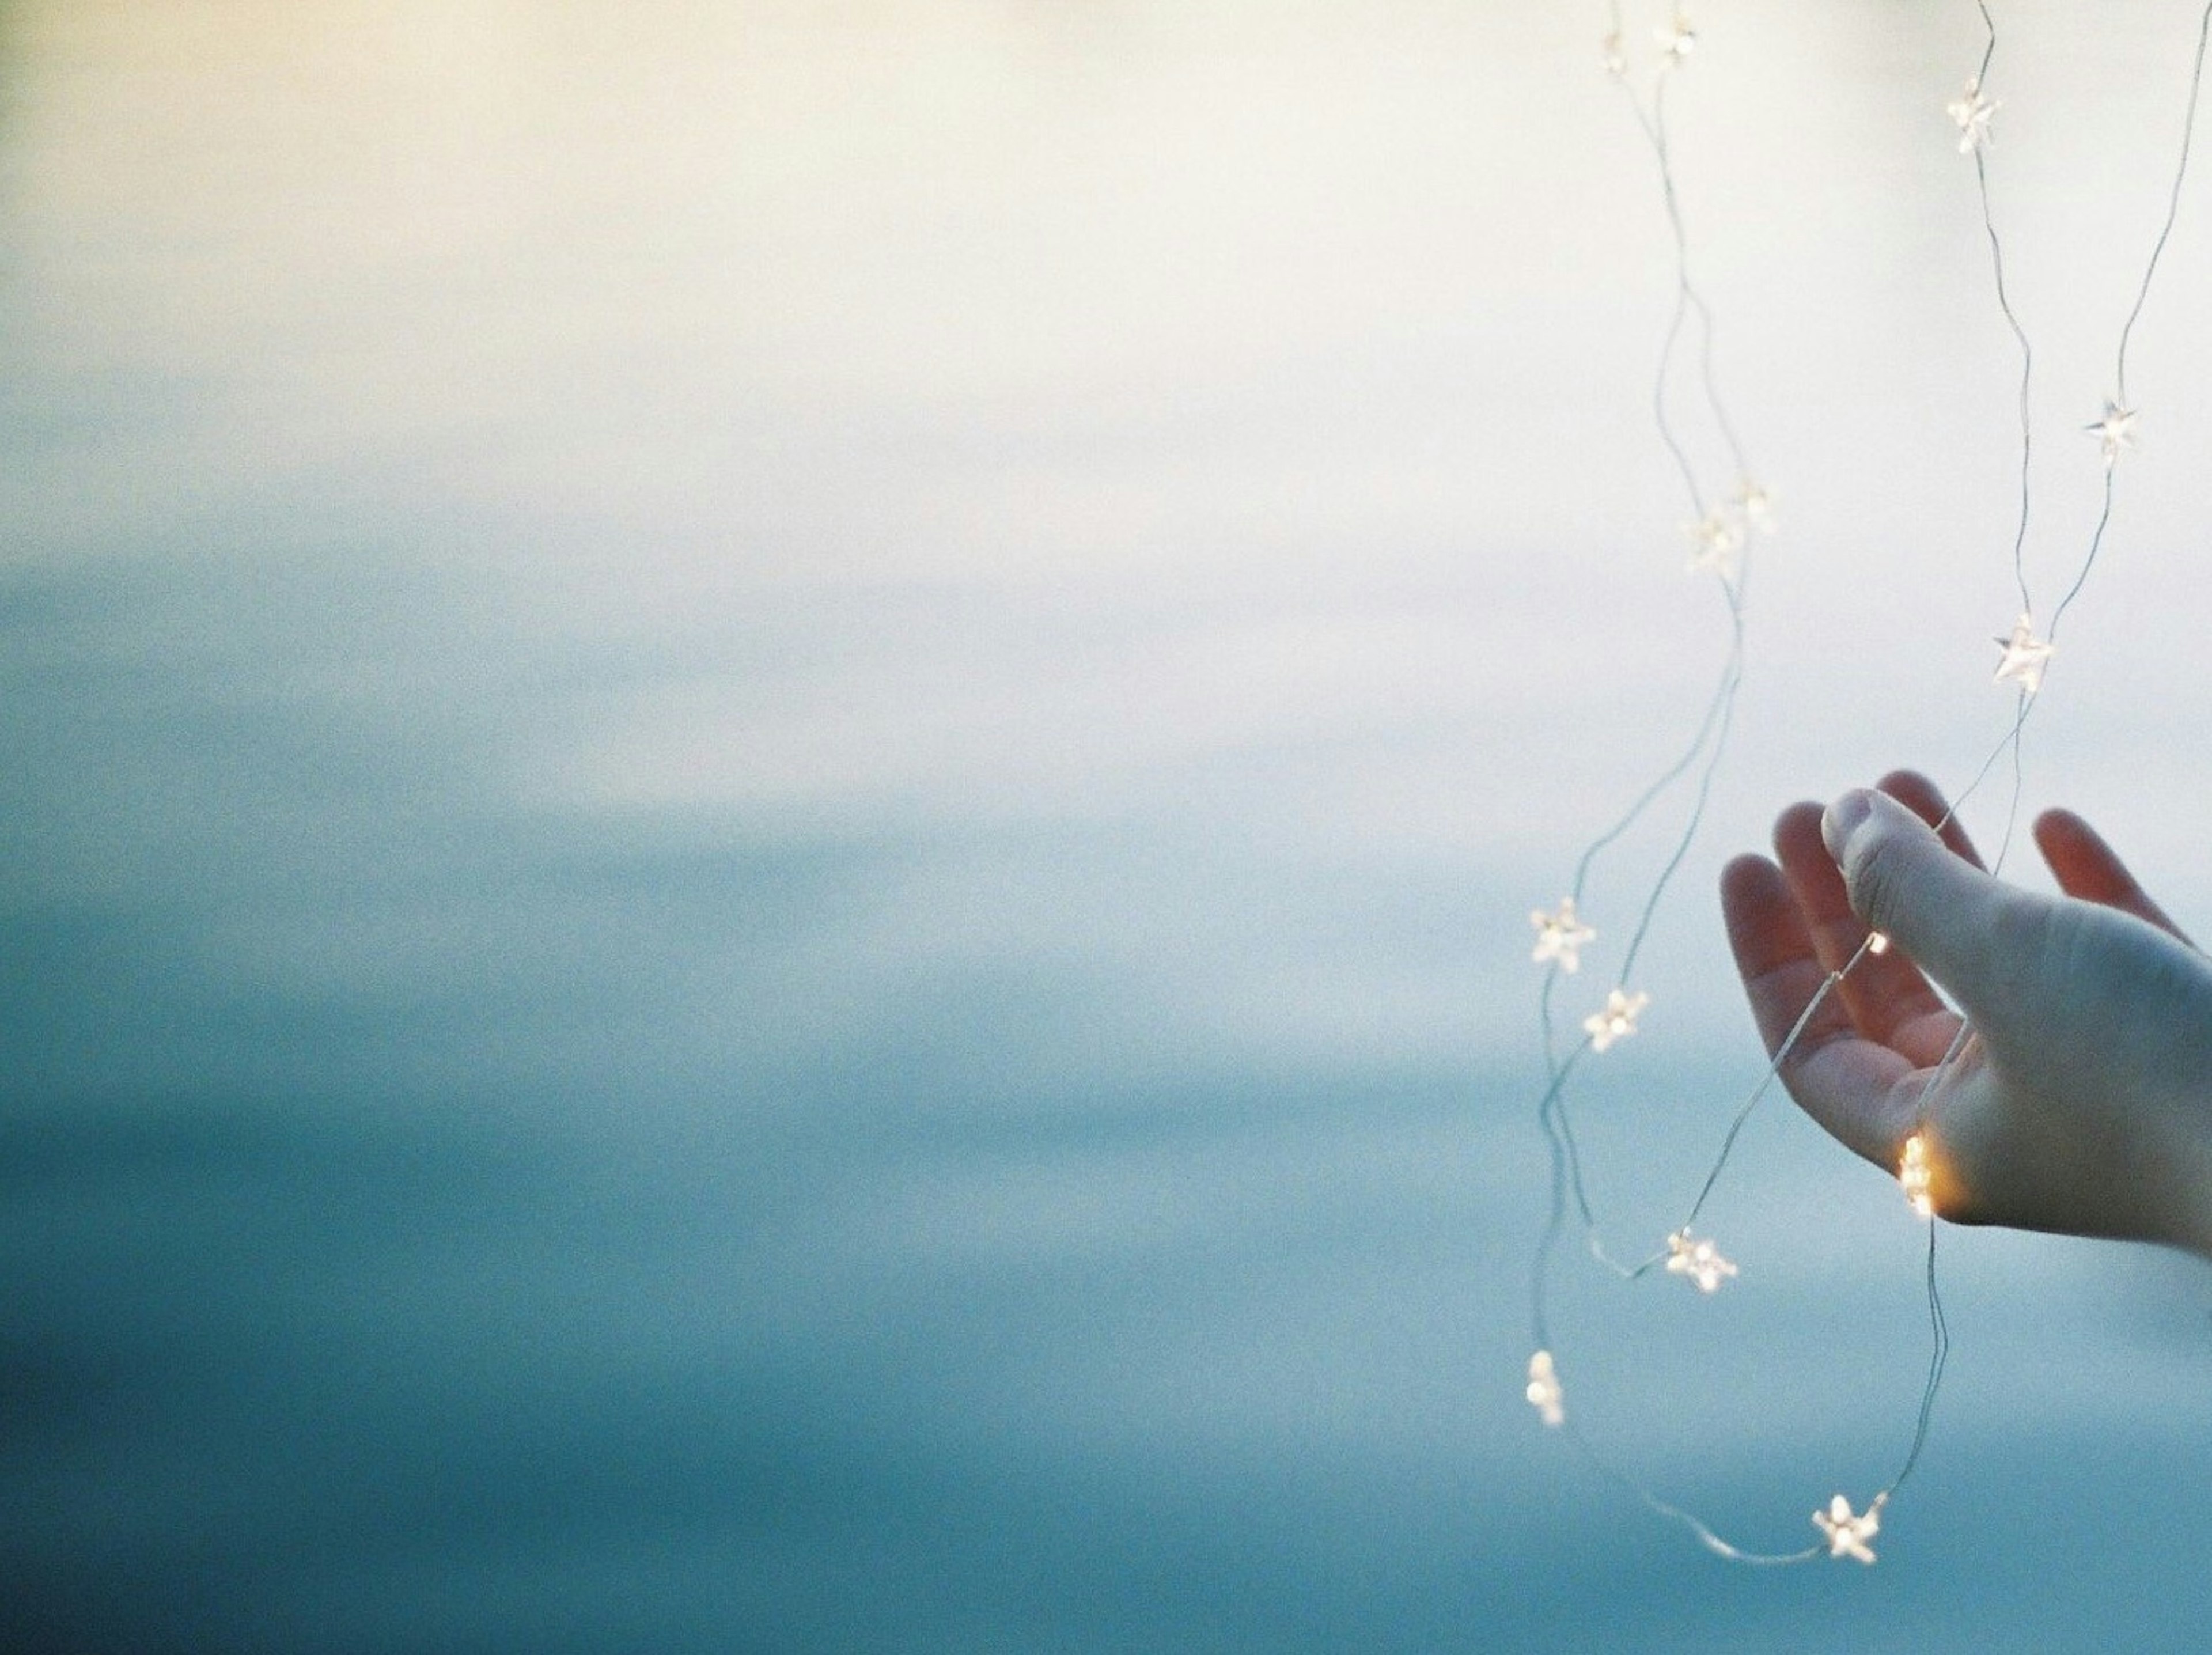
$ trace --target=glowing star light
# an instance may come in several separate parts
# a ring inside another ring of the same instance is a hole
[[[1869,931],[1865,944],[1868,953],[1877,956],[1886,955],[1891,946],[1891,940],[1887,934],[1880,931]]]
[[[2020,616],[2009,638],[2000,637],[1994,640],[2003,652],[1993,681],[2016,680],[2027,696],[2037,693],[2048,663],[2056,652],[2055,646],[2034,637],[2030,617],[2025,613]]]
[[[1899,1174],[1900,1186],[1913,1211],[1923,1220],[1932,1218],[1934,1212],[1932,1198],[1932,1171],[1923,1136],[1917,1133],[1909,1136],[1905,1143]]]
[[[1763,534],[1771,532],[1775,526],[1772,490],[1747,478],[1740,481],[1731,501],[1749,530]]]
[[[1617,78],[1626,75],[1627,61],[1623,38],[1620,31],[1614,30],[1605,36],[1602,46],[1602,64],[1607,74]]]
[[[1990,142],[1990,121],[2000,104],[1983,96],[1978,77],[1968,79],[1960,98],[1946,106],[1947,113],[1960,131],[1958,149],[1961,155],[1972,154]]]
[[[1693,1239],[1686,1229],[1669,1234],[1667,1239],[1669,1254],[1665,1266],[1668,1273],[1686,1276],[1703,1293],[1710,1294],[1717,1291],[1723,1280],[1738,1275],[1738,1266],[1721,1255],[1711,1239]]]
[[[2134,430],[2138,417],[2136,411],[2123,408],[2116,402],[2107,399],[2100,420],[2083,429],[2100,438],[2105,463],[2108,469],[2114,465],[2122,452],[2135,447]]]
[[[1615,1041],[1636,1033],[1637,1018],[1650,1001],[1649,995],[1639,991],[1632,995],[1616,988],[1609,992],[1604,1007],[1583,1020],[1594,1050],[1602,1053]]]
[[[1725,577],[1733,573],[1745,539],[1744,525],[1727,511],[1713,510],[1696,522],[1683,525],[1683,532],[1692,545],[1688,568],[1694,572],[1711,571]]]
[[[1697,46],[1697,38],[1686,10],[1677,8],[1668,25],[1654,29],[1654,34],[1669,66],[1686,61]]]
[[[1562,897],[1557,912],[1547,914],[1540,910],[1531,911],[1530,921],[1539,934],[1531,958],[1537,963],[1556,960],[1561,969],[1571,974],[1579,969],[1578,948],[1595,940],[1598,932],[1580,922],[1574,900],[1571,896]]]
[[[1839,1493],[1833,1497],[1827,1510],[1813,1513],[1812,1522],[1826,1536],[1832,1558],[1850,1557],[1868,1566],[1876,1562],[1876,1555],[1869,1542],[1880,1532],[1880,1512],[1887,1498],[1886,1494],[1877,1495],[1864,1513],[1854,1515],[1845,1497]]]
[[[1537,1409],[1543,1423],[1549,1427],[1561,1427],[1565,1420],[1564,1397],[1551,1353],[1540,1349],[1531,1356],[1528,1365],[1528,1381],[1524,1393],[1528,1401]]]

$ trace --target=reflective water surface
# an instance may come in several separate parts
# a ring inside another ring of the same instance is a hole
[[[0,13],[0,1525],[4,1641],[24,1649],[1923,1649],[1964,1629],[2008,1650],[2174,1646],[2203,1619],[2212,1281],[2182,1260],[2038,1238],[1946,1234],[1955,1360],[1920,1478],[1887,1515],[1881,1567],[1731,1573],[1572,1459],[1522,1403],[1527,1264],[1545,1199],[1526,914],[1695,722],[1723,644],[1711,591],[1683,579],[1674,489],[1647,409],[1669,276],[1650,163],[1595,62],[1602,8],[1219,3],[154,3],[27,0]],[[1745,439],[1780,492],[1735,750],[1647,961],[1654,1012],[1586,1101],[1593,1183],[1621,1236],[1663,1233],[1756,1067],[1707,892],[1778,806],[1908,762],[1962,777],[2002,727],[1986,638],[2010,624],[2014,362],[1942,108],[1979,50],[1972,9],[1855,3],[1787,15],[1715,0],[1675,103],[1685,205]],[[1887,1477],[1909,1432],[1923,1351],[1914,1232],[1888,1187],[1779,1105],[1758,1119],[1713,1212],[1745,1274],[1717,1300],[1566,1288],[1561,1354],[1578,1418],[1630,1468],[1754,1545],[1802,1544],[1813,1506]],[[2212,205],[2199,174],[2134,350],[2145,438],[2030,745],[2027,797],[2088,808],[2205,934],[2203,456],[2212,450]],[[2171,168],[2192,15],[2010,8],[1992,183],[2039,367],[2035,578],[2069,576],[2094,500],[2094,417]],[[1593,891],[1618,912],[1665,854],[1655,826]]]

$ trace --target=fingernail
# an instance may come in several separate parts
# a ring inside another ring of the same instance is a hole
[[[1873,794],[1866,789],[1855,789],[1839,797],[1824,811],[1821,824],[1822,840],[1832,855],[1840,863],[1850,835],[1869,817],[1874,808]]]

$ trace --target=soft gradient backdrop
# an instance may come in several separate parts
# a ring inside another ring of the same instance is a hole
[[[1944,1243],[1957,1354],[1920,1478],[1888,1513],[1880,1567],[1731,1571],[1588,1472],[1522,1403],[1526,1274],[1545,1196],[1528,914],[1695,724],[1725,642],[1711,587],[1684,577],[1676,492],[1647,409],[1671,276],[1652,163],[1597,59],[1603,7],[1484,0],[14,0],[0,29],[0,1640],[41,1651],[1913,1650],[2178,1646],[2212,1613],[2212,1277],[2150,1251],[1961,1232]],[[1753,581],[1750,678],[1711,816],[1641,968],[1654,1007],[1585,1096],[1593,1183],[1626,1246],[1670,1226],[1759,1062],[1724,960],[1711,878],[1784,805],[1913,762],[1955,783],[2004,727],[1990,637],[2009,627],[2014,362],[1945,103],[1979,55],[1970,3],[1710,4],[1674,100],[1683,199],[1738,421],[1784,520]],[[1813,1506],[1885,1480],[1908,1437],[1924,1351],[1915,1231],[1895,1193],[1776,1100],[1711,1210],[1744,1274],[1723,1298],[1563,1287],[1562,1354],[1586,1429],[1748,1545],[1802,1545]],[[2194,179],[2132,362],[2143,422],[2112,541],[2031,728],[2027,795],[2094,814],[2185,925],[2212,932],[2206,497],[2212,450],[2212,164]],[[2046,593],[2071,575],[2095,504],[2094,415],[2172,170],[2195,7],[2003,3],[1993,184],[2021,311],[2042,350],[2032,574]],[[1592,889],[1610,947],[1679,818],[1662,812]]]

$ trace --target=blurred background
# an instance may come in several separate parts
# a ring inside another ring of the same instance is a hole
[[[1523,1402],[1528,1273],[1546,1196],[1528,913],[1695,727],[1726,643],[1715,591],[1683,574],[1682,509],[1648,402],[1673,280],[1654,166],[1600,59],[1603,7],[1481,0],[14,0],[0,17],[0,1642],[40,1650],[1923,1650],[1958,1635],[2016,1651],[2187,1644],[2212,1609],[2212,1279],[2148,1250],[1947,1231],[1954,1359],[1921,1471],[1886,1515],[1881,1567],[1731,1571],[1590,1472]],[[1911,763],[1956,786],[2005,727],[1990,638],[2010,627],[2016,370],[1947,102],[1980,56],[1971,4],[1708,3],[1672,100],[1683,205],[1736,421],[1782,521],[1752,581],[1749,679],[1709,818],[1638,969],[1653,1007],[1579,1100],[1595,1196],[1624,1250],[1669,1229],[1760,1063],[1724,957],[1711,879],[1785,805]],[[1837,1488],[1863,1500],[1903,1456],[1926,1353],[1916,1229],[1887,1178],[1831,1147],[1781,1098],[1756,1118],[1709,1216],[1743,1275],[1717,1299],[1560,1272],[1557,1340],[1578,1422],[1625,1466],[1750,1547],[1795,1549]],[[2212,456],[2212,165],[2195,177],[2130,362],[2142,441],[2029,735],[2026,799],[2089,812],[2186,927],[2212,932],[2204,496]],[[2039,373],[2031,579],[2047,606],[2087,545],[2112,351],[2172,181],[2196,8],[2004,4],[1991,186]],[[1678,794],[1599,871],[1587,906],[1604,934],[1561,1006],[1587,1010],[1682,817]],[[1685,429],[1717,489],[1732,479],[1686,399]],[[2004,826],[1994,789],[1966,813],[1986,843]]]

